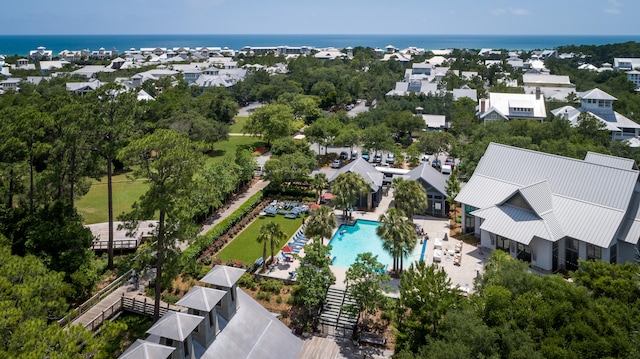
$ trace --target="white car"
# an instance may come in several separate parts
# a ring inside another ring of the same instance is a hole
[[[341,161],[336,159],[336,160],[333,161],[331,165],[331,168],[340,168],[341,166]]]

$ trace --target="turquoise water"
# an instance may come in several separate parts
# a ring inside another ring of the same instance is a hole
[[[380,222],[365,220],[357,220],[353,226],[341,224],[329,243],[332,246],[331,255],[336,257],[331,265],[347,268],[355,261],[358,254],[368,252],[378,256],[378,261],[388,267],[389,271],[392,267],[393,259],[382,247],[382,240],[376,233],[376,229],[380,226]],[[423,248],[423,245],[418,244],[409,258],[405,258],[403,266],[407,267],[409,263],[419,258]]]
[[[599,45],[640,40],[639,35],[462,35],[277,35],[217,35],[210,35],[0,35],[0,54],[9,55],[18,54],[23,56],[40,46],[53,50],[54,56],[63,50],[79,50],[83,49],[96,50],[102,47],[109,50],[114,48],[122,52],[131,48],[152,47],[200,47],[204,46],[225,47],[238,50],[245,46],[278,46],[282,45],[293,46],[336,47],[340,48],[362,46],[383,48],[390,44],[401,49],[412,46],[428,49],[459,48],[479,49],[484,48],[523,50],[548,49],[564,45]]]

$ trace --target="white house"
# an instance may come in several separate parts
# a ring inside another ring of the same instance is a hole
[[[584,160],[575,159],[498,144],[492,142],[479,162],[473,175],[455,199],[462,204],[463,231],[480,237],[481,247],[506,251],[512,256],[531,263],[532,267],[545,272],[576,269],[578,259],[595,259],[613,263],[626,263],[634,260],[640,234],[640,181],[638,167],[633,160],[589,152]]]
[[[636,68],[640,68],[640,58],[614,58],[614,62],[613,66],[615,69],[624,71],[638,69]]]
[[[35,50],[31,50],[29,53],[29,57],[32,61],[47,60],[51,60],[52,58],[52,50],[47,50],[45,47],[41,46]]]
[[[578,118],[581,113],[588,113],[606,125],[606,128],[612,133],[612,139],[619,140],[625,140],[633,138],[638,138],[640,134],[640,125],[632,120],[613,110],[613,102],[618,99],[597,88],[576,94],[581,99],[581,107],[575,108],[572,106],[566,106],[552,110],[551,113],[555,116],[561,116],[570,122],[575,127],[578,123]]]
[[[490,93],[488,99],[479,99],[478,116],[483,122],[493,120],[533,119],[543,121],[546,117],[546,111],[544,99],[539,90],[534,94],[495,93]]]
[[[636,87],[636,91],[640,91],[640,71],[636,70],[626,71],[627,79],[630,81],[634,83]]]
[[[525,93],[531,93],[535,94],[538,88],[539,88],[544,97],[549,99],[566,100],[568,95],[576,92],[575,85],[571,83],[568,76],[558,75],[553,75],[546,73],[532,72],[523,73],[523,82]]]

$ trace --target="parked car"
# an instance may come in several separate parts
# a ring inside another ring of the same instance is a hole
[[[348,158],[348,153],[344,151],[342,152],[340,152],[339,157],[342,160],[347,160]]]
[[[441,161],[439,159],[435,158],[432,162],[432,167],[438,170],[442,169],[441,168]]]
[[[447,165],[451,166],[452,171],[455,167],[455,162],[454,158],[448,157],[447,157],[445,161],[445,165]]]
[[[376,163],[381,163],[382,161],[382,154],[380,152],[376,152],[374,156],[374,158],[373,162]]]
[[[429,163],[429,158],[428,156],[424,156],[420,159],[420,163]]]
[[[386,158],[386,163],[389,164],[394,164],[395,160],[395,157],[393,153],[389,153]]]
[[[367,161],[369,161],[370,157],[368,152],[363,152],[361,157]]]
[[[331,168],[340,168],[341,166],[341,161],[336,159],[336,160],[333,161],[331,165]]]
[[[353,149],[351,153],[351,160],[355,160],[356,159],[358,154],[358,150],[357,149]]]
[[[452,172],[452,167],[450,165],[446,164],[443,164],[441,168],[441,173],[443,174],[450,175]]]

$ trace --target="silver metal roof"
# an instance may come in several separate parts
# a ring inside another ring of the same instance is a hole
[[[226,293],[225,291],[209,288],[199,286],[195,286],[175,304],[200,311],[210,312],[223,297]]]
[[[504,205],[499,207],[495,206],[485,209],[474,211],[472,214],[485,219],[480,228],[487,231],[500,235],[526,245],[528,245],[535,236],[547,240],[554,241],[555,239],[551,237],[545,225],[543,220],[532,211],[509,205]]]
[[[303,344],[301,339],[292,334],[291,330],[281,322],[271,313],[241,290],[238,290],[237,296],[240,307],[236,313],[216,337],[212,344],[207,348],[196,348],[196,353],[204,349],[201,359],[233,358],[238,359],[248,358],[255,359],[293,359],[297,358]]]
[[[203,317],[174,311],[169,311],[159,319],[147,332],[149,334],[174,340],[180,341],[184,341],[200,323],[204,319]]]
[[[165,359],[169,357],[175,349],[175,348],[147,341],[141,339],[137,339],[123,354],[118,357],[118,359]]]
[[[627,169],[632,170],[637,168],[635,161],[632,159],[624,158],[608,155],[592,152],[589,151],[585,157],[585,161],[596,164],[618,168],[623,169]]]
[[[586,91],[577,93],[577,96],[582,99],[589,99],[606,100],[610,100],[614,101],[618,99],[601,90],[597,88]]]
[[[241,276],[245,273],[245,269],[231,267],[222,265],[216,265],[199,281],[206,283],[223,287],[230,288],[234,285]]]
[[[565,235],[602,247],[609,247],[614,238],[630,238],[626,241],[633,242],[638,240],[628,236],[628,230],[635,230],[634,222],[636,217],[632,214],[628,224],[623,227],[623,220],[630,215],[626,213],[630,207],[639,172],[635,170],[619,168],[492,143],[487,149],[470,181],[462,189],[455,200],[483,210],[473,213],[486,220],[480,228],[504,231],[504,236],[512,231],[505,227],[511,225],[532,231],[522,238],[522,234],[514,233],[512,239],[525,242],[530,240],[535,235],[550,240],[555,240]],[[511,217],[504,213],[513,213],[513,209],[506,210],[507,204],[503,204],[518,190],[531,208],[531,214],[545,225],[546,234],[542,233],[538,227],[525,227],[524,224],[515,220],[515,213]],[[591,158],[602,158],[592,154]]]

